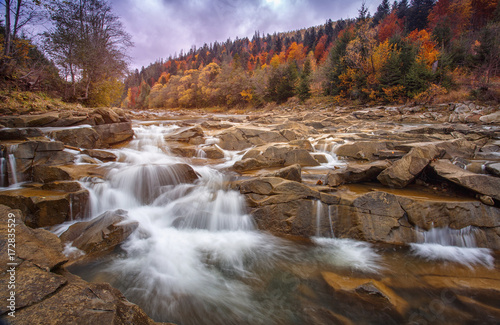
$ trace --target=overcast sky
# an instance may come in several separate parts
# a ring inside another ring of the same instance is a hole
[[[121,17],[124,27],[131,36],[135,46],[130,50],[131,62],[130,67],[133,69],[148,65],[161,57],[165,59],[181,50],[187,51],[194,45],[198,47],[216,41],[222,42],[231,39],[247,37],[251,38],[256,30],[261,33],[270,33],[294,30],[324,24],[327,19],[337,20],[341,18],[353,18],[357,17],[362,0],[342,1],[338,0],[186,0],[110,0],[114,12]],[[366,0],[366,5],[372,15],[381,0]]]

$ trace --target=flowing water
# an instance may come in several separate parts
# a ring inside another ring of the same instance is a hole
[[[167,321],[182,324],[326,324],[338,322],[346,317],[359,324],[396,324],[407,320],[412,314],[397,312],[398,308],[379,307],[370,300],[356,299],[351,295],[334,292],[325,282],[326,272],[332,272],[348,278],[372,279],[398,278],[420,263],[418,254],[414,257],[405,247],[394,251],[354,240],[333,238],[333,229],[324,237],[317,236],[308,241],[292,241],[278,238],[257,229],[252,217],[248,214],[243,196],[226,185],[228,177],[223,169],[242,157],[242,153],[227,152],[225,160],[214,165],[198,164],[171,155],[163,136],[175,130],[176,126],[144,125],[135,127],[136,138],[125,148],[113,150],[119,161],[105,164],[109,171],[104,180],[91,178],[82,181],[91,194],[91,214],[94,218],[106,210],[127,209],[129,219],[139,223],[139,227],[113,256],[71,270],[88,280],[109,282],[122,291],[129,300],[141,306],[149,316],[158,321]],[[418,289],[410,292],[398,291],[399,295],[411,302],[415,293],[422,292],[422,297],[416,299],[412,306],[432,301],[435,293]],[[331,222],[330,209],[317,201],[318,229],[320,222]],[[184,164],[189,164],[199,177],[195,182],[188,181]],[[76,251],[69,246],[64,249],[68,254]],[[421,311],[416,307],[410,307],[414,314]],[[407,259],[402,266],[400,257]],[[197,156],[197,161],[205,159]]]

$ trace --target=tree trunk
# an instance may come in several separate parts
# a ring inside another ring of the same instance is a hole
[[[11,24],[10,12],[11,8],[11,1],[9,0],[5,0],[5,11],[6,9],[5,16],[5,37],[4,54],[5,56],[9,56],[10,52],[11,42],[11,32],[10,28]]]

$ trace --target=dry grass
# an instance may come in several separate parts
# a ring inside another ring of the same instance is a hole
[[[17,114],[42,113],[51,111],[70,110],[78,109],[78,105],[64,102],[60,99],[51,97],[43,93],[16,91],[0,91],[0,113],[4,115]]]

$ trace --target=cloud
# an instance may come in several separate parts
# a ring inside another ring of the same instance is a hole
[[[247,37],[251,38],[256,30],[262,34],[294,30],[326,23],[327,19],[337,20],[341,18],[353,18],[357,16],[357,11],[361,5],[361,1],[357,0],[348,2],[339,0],[215,0],[211,1],[195,0],[111,0],[111,4],[116,14],[120,16],[126,31],[131,34],[135,47],[129,51],[132,59],[131,68],[138,68],[148,65],[158,59],[179,53],[181,49],[185,51],[190,49],[194,45],[198,47],[215,41],[224,42],[229,38],[233,39]],[[372,5],[373,0],[367,4],[370,9],[379,3]]]

